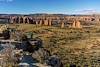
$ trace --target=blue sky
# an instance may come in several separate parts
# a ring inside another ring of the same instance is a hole
[[[100,2],[100,0],[0,0],[0,13],[9,13],[7,14],[11,13],[9,14],[13,13],[22,14],[39,13],[52,13],[50,14],[55,13],[55,14],[59,13],[62,14],[60,13],[65,14],[79,14],[83,13],[81,14],[88,13],[99,13],[100,11],[100,6],[99,8]]]

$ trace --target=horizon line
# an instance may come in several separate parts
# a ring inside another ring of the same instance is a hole
[[[49,15],[56,14],[69,15],[100,15],[100,13],[95,13],[91,14],[83,13],[84,14],[80,13],[75,13],[77,14],[73,13],[0,13],[0,15],[3,14],[8,14],[8,15],[12,14],[16,14],[19,15],[17,14],[21,15],[25,15],[38,14],[48,14]]]

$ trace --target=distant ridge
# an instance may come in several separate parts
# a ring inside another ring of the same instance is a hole
[[[0,16],[54,16],[52,15],[57,16],[92,16],[90,15],[96,16],[100,16],[100,14],[53,14],[41,13],[37,13],[35,14],[0,14]]]

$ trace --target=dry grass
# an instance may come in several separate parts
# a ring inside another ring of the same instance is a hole
[[[82,29],[72,29],[66,28],[62,29],[59,27],[55,27],[41,26],[37,26],[30,24],[19,24],[17,25],[10,25],[10,27],[16,28],[18,30],[23,30],[24,32],[28,32],[33,31],[31,32],[37,33],[32,37],[36,36],[39,37],[43,40],[43,44],[44,48],[48,49],[51,53],[52,54],[57,53],[58,55],[61,59],[65,66],[68,66],[70,64],[76,64],[77,66],[81,66],[85,67],[85,65],[87,65],[91,67],[92,66],[99,67],[98,65],[100,61],[99,62],[100,58],[100,54],[99,56],[100,50],[100,49],[98,49],[100,46],[100,28],[98,27],[91,28],[87,29],[86,28]],[[99,61],[98,59],[99,57]]]

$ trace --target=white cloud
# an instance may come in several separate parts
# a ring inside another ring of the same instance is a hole
[[[0,0],[0,2],[11,2],[15,0],[13,0]]]
[[[7,0],[8,2],[12,2],[14,0]]]
[[[74,14],[100,14],[100,12],[94,9],[87,9],[85,10],[78,10],[74,11]]]

